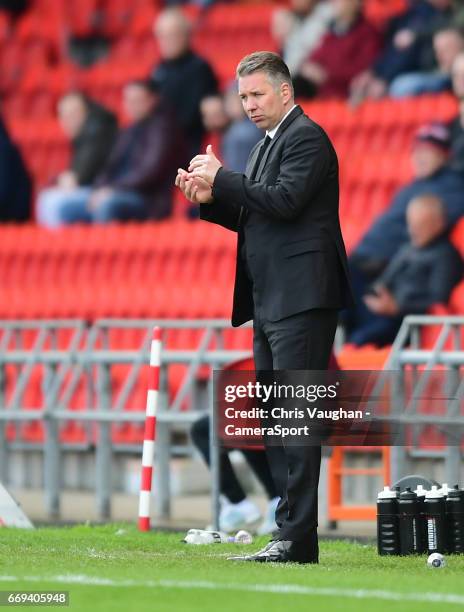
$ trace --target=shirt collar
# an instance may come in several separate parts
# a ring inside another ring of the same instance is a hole
[[[286,113],[278,124],[279,125],[275,126],[272,130],[268,131],[266,131],[266,136],[268,136],[272,139],[273,139],[278,129],[291,112],[296,108],[297,104],[294,104],[292,108]]]

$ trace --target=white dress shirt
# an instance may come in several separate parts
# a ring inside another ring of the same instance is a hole
[[[277,131],[280,126],[297,105],[295,103],[292,108],[286,113],[276,127],[269,131],[266,131],[266,136],[269,136],[272,140],[275,135]]]

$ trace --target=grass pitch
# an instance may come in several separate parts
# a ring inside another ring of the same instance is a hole
[[[133,525],[113,524],[105,526],[79,526],[68,528],[40,528],[33,530],[0,529],[0,591],[67,590],[70,594],[70,610],[98,611],[168,611],[181,612],[254,611],[313,610],[355,612],[374,611],[423,612],[425,606],[430,610],[457,610],[464,606],[464,557],[449,556],[444,570],[432,570],[426,567],[425,556],[410,558],[378,557],[374,546],[340,541],[321,542],[320,566],[280,565],[230,562],[225,557],[239,551],[254,551],[266,542],[266,538],[258,538],[252,545],[216,544],[195,547],[181,543],[182,534],[139,533]]]

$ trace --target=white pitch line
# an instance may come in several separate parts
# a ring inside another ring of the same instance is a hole
[[[199,581],[149,580],[145,581],[129,580],[116,580],[108,578],[74,574],[67,575],[43,576],[16,576],[0,575],[0,582],[55,582],[65,584],[80,584],[89,586],[129,587],[186,589],[225,590],[281,594],[289,594],[315,596],[348,597],[358,599],[379,599],[391,601],[410,601],[431,603],[464,604],[464,595],[449,593],[431,592],[417,593],[397,592],[385,590],[356,589],[323,587],[313,587],[295,584],[277,584],[273,585],[259,584],[217,583],[209,581]]]

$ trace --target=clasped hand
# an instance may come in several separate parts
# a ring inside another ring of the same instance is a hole
[[[178,169],[178,173],[175,182],[176,186],[180,188],[182,192],[189,201],[198,204],[212,203],[212,186],[217,173],[222,164],[213,151],[211,145],[207,145],[206,154],[195,156],[191,161],[187,171],[181,168]]]

